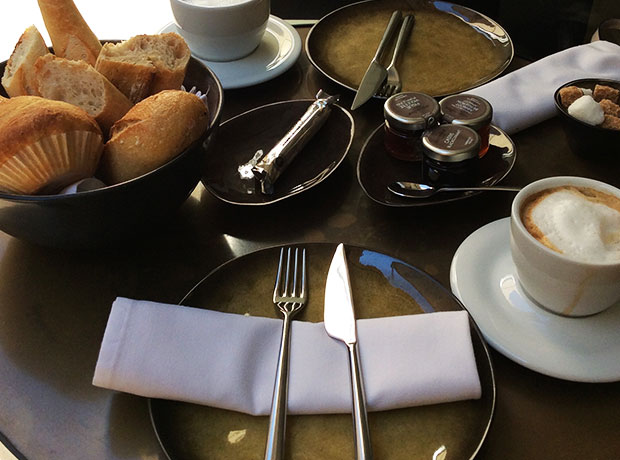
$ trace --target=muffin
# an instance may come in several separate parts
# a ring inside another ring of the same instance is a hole
[[[28,195],[37,194],[53,194],[76,181],[93,176],[103,150],[103,135],[97,122],[82,109],[68,103],[44,99],[36,96],[19,96],[13,98],[0,100],[0,190],[5,192]]]

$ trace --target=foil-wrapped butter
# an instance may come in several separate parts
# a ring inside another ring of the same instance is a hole
[[[250,169],[254,178],[259,184],[261,192],[265,194],[272,194],[274,189],[274,183],[290,163],[325,122],[331,111],[331,106],[338,100],[338,96],[331,96],[320,90],[315,97],[315,101],[311,104],[303,115],[285,135],[266,155],[262,156],[262,150],[257,151],[252,160],[239,168],[240,173],[244,170],[246,174]]]

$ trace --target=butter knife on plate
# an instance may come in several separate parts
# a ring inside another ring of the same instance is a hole
[[[372,460],[373,457],[369,432],[365,396],[357,344],[357,335],[354,308],[344,245],[340,243],[337,247],[328,272],[325,291],[324,318],[324,325],[327,333],[333,338],[344,342],[348,349],[353,400],[353,416],[355,432],[355,448],[357,460]]]
[[[382,57],[390,42],[402,18],[402,12],[397,10],[393,12],[374,56],[359,86],[351,107],[351,110],[358,108],[374,95],[381,86],[387,75],[387,71],[385,67],[381,62]]]

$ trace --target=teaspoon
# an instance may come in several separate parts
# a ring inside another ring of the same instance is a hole
[[[501,191],[518,192],[522,187],[504,186],[478,186],[456,187],[435,187],[430,185],[412,182],[398,181],[388,185],[388,190],[396,195],[408,198],[427,198],[439,192],[455,192],[478,191]]]

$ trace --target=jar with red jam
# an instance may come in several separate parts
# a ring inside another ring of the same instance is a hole
[[[476,184],[478,177],[480,137],[473,129],[466,126],[459,125],[443,124],[425,132],[422,137],[424,151],[423,174],[425,181],[432,185],[451,186],[463,186]]]
[[[438,102],[432,97],[423,93],[415,92],[405,92],[396,94],[387,99],[384,105],[384,115],[385,119],[384,132],[384,144],[388,153],[398,159],[409,161],[420,161],[423,157],[422,143],[421,139],[424,131],[439,124],[440,110]]]
[[[441,111],[442,123],[447,123],[466,126],[476,131],[480,137],[480,146],[479,157],[485,156],[489,148],[489,141],[490,129],[493,112],[491,104],[483,98],[475,95],[465,94],[459,94],[446,97],[439,102]]]

